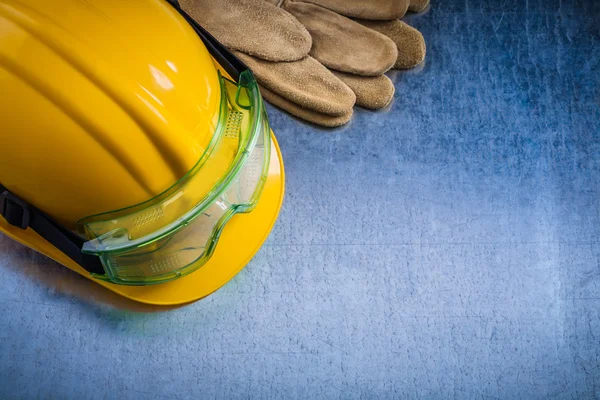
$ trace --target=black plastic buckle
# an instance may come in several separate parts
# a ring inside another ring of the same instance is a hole
[[[24,230],[28,228],[30,223],[31,217],[30,207],[27,203],[7,191],[0,194],[0,213],[6,220],[9,224]]]

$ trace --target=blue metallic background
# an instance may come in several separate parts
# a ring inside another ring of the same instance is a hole
[[[435,0],[428,13],[410,16],[409,22],[423,32],[428,44],[428,58],[421,69],[391,74],[397,87],[395,103],[380,114],[360,110],[347,128],[327,132],[305,125],[271,107],[270,113],[287,165],[287,196],[281,217],[267,243],[248,267],[224,288],[202,302],[164,312],[124,302],[112,294],[1,236],[0,247],[0,399],[281,399],[285,398],[332,399],[409,398],[446,399],[600,399],[600,1],[584,0]]]

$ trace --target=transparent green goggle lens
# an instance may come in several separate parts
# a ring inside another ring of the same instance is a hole
[[[256,81],[250,72],[241,73],[239,84],[220,77],[222,98],[217,129],[209,147],[193,169],[174,185],[162,194],[144,203],[125,209],[86,218],[79,221],[78,228],[90,240],[83,245],[83,253],[97,255],[102,261],[106,274],[98,277],[118,284],[143,285],[168,282],[197,270],[211,257],[225,223],[235,214],[249,212],[256,206],[267,177],[271,148],[269,124]]]

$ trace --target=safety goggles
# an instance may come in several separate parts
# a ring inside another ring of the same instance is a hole
[[[173,186],[149,201],[124,209],[85,218],[77,223],[78,230],[87,240],[62,227],[41,211],[19,199],[0,185],[0,213],[9,223],[22,229],[31,228],[97,278],[123,285],[146,285],[168,282],[195,271],[204,265],[213,253],[224,227],[234,214],[251,212],[258,202],[267,178],[271,150],[270,127],[256,80],[248,68],[178,7],[176,2],[172,2],[185,19],[192,25],[214,58],[233,80],[219,74],[221,101],[217,127],[209,146],[195,166]]]
[[[100,257],[107,275],[97,276],[116,283],[135,285],[167,282],[197,270],[210,258],[223,228],[227,221],[235,214],[250,212],[257,203],[267,176],[270,156],[270,130],[258,87],[251,73],[247,71],[242,73],[237,84],[220,76],[222,102],[218,126],[209,147],[193,169],[170,189],[148,202],[123,210],[86,218],[78,222],[78,230],[89,239],[81,248],[84,253]]]

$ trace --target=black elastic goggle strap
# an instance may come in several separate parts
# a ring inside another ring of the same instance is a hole
[[[197,22],[186,13],[180,6],[177,0],[165,0],[169,3],[179,12],[194,29],[204,43],[210,53],[235,81],[238,81],[241,73],[250,69],[246,65]]]
[[[36,208],[27,203],[11,193],[10,191],[0,184],[0,215],[11,225],[24,230],[30,228],[40,235],[43,238],[90,273],[100,274],[104,274],[105,272],[100,259],[96,256],[84,254],[81,250],[85,241],[80,237],[57,223],[51,218]]]

